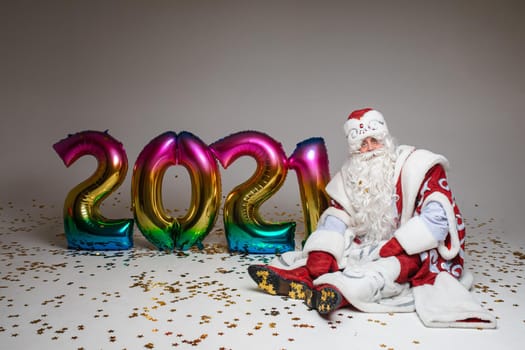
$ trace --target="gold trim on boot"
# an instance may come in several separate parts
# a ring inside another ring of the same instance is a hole
[[[328,314],[336,310],[342,306],[344,298],[338,290],[334,287],[325,286],[318,289],[308,290],[306,294],[305,302],[308,307],[312,309],[316,309],[320,314]]]
[[[248,269],[249,274],[256,283],[259,288],[272,295],[276,295],[287,296],[293,299],[303,300],[306,296],[306,291],[309,290],[308,286],[302,282],[288,280],[281,277],[276,272],[264,265],[250,265]]]

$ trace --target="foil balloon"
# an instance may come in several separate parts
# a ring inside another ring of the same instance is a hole
[[[226,137],[213,143],[210,148],[225,169],[241,156],[250,156],[256,159],[257,167],[255,172],[247,181],[233,189],[226,198],[223,211],[223,217],[226,236],[230,251],[238,251],[250,253],[272,253],[289,251],[294,249],[294,240],[295,222],[271,223],[264,220],[259,213],[260,206],[276,192],[283,184],[287,174],[286,157],[281,145],[270,137],[262,133],[253,131],[244,131]]]
[[[185,250],[195,245],[202,249],[202,241],[214,226],[221,203],[221,179],[216,159],[206,144],[189,132],[181,132],[178,137],[177,142],[179,151],[177,159],[179,164],[185,167],[190,176],[192,187],[192,194],[190,208],[187,215],[179,219],[180,227],[176,241],[176,247],[180,249]]]
[[[136,160],[133,171],[131,191],[132,193],[132,208],[137,226],[145,237],[156,247],[161,250],[173,250],[175,246],[174,239],[175,232],[178,230],[178,222],[168,214],[163,205],[162,198],[162,182],[165,172],[169,166],[176,165],[176,134],[172,132],[167,132],[151,140],[143,149]]]
[[[305,239],[316,229],[320,216],[330,203],[330,199],[325,190],[325,188],[330,179],[328,159],[327,151],[324,142],[323,138],[311,138],[300,142],[288,160],[288,167],[296,172],[299,185],[305,225]]]
[[[220,204],[221,188],[220,175],[215,158],[205,144],[192,134],[184,132],[178,136],[173,132],[166,132],[152,140],[142,151],[138,157],[133,170],[132,187],[132,197],[134,217],[140,230],[147,239],[160,250],[172,250],[176,248],[187,249],[194,245],[202,246],[201,241],[213,227]],[[182,165],[187,169],[190,175],[192,186],[192,197],[189,212],[182,218],[175,218],[170,216],[164,207],[162,197],[162,184],[165,173],[170,166]]]
[[[84,131],[69,136],[53,145],[53,147],[65,164],[67,168],[81,157],[87,155],[93,155],[99,163],[95,172],[87,179],[72,189],[66,197],[64,205],[64,226],[68,244],[68,248],[86,250],[123,250],[128,249],[132,246],[133,219],[108,219],[101,214],[100,203],[121,185],[125,178],[127,170],[127,157],[122,144],[105,132],[91,131]]]

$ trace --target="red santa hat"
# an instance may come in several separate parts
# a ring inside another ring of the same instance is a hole
[[[363,108],[365,109],[356,110],[351,113],[344,125],[344,130],[351,150],[358,150],[363,140],[368,137],[373,137],[381,141],[389,134],[388,128],[383,116],[380,112],[371,108]]]

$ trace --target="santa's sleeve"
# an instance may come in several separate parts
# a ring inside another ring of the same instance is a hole
[[[321,251],[329,253],[334,257],[339,264],[340,264],[343,258],[347,233],[349,225],[349,218],[346,212],[334,202],[332,206],[329,207],[324,211],[319,220],[317,229],[310,234],[303,248],[303,252],[307,254],[313,251]]]
[[[319,220],[317,229],[310,234],[303,248],[303,253],[306,254],[313,251],[321,251],[329,253],[335,258],[341,266],[343,262],[345,248],[353,237],[353,233],[350,228],[351,218],[346,209],[349,205],[348,199],[346,195],[344,183],[341,173],[337,172],[327,185],[326,190],[331,199],[331,204],[322,214]]]
[[[455,222],[450,220],[449,216],[449,212],[453,212],[452,205],[450,201],[451,195],[446,180],[445,171],[441,165],[436,165],[427,173],[417,197],[417,203],[416,212],[412,218],[407,221],[396,230],[394,236],[401,246],[409,255],[416,254],[438,247],[445,239]]]

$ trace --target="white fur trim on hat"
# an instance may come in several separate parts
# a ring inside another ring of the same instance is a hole
[[[344,125],[344,129],[347,140],[351,150],[358,150],[363,140],[368,137],[374,137],[380,140],[384,139],[389,133],[386,123],[382,114],[374,109],[368,108],[352,111]]]

